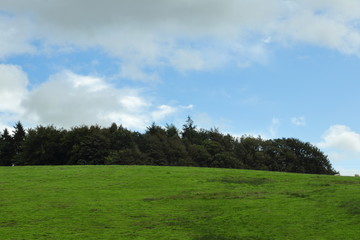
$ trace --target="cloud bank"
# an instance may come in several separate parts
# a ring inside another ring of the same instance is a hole
[[[342,125],[335,125],[333,126],[332,126],[324,133],[323,138],[324,141],[318,144],[319,147],[326,148],[335,148],[344,151],[350,151],[354,153],[359,153],[360,156],[360,134],[356,132],[351,130],[349,127]]]
[[[64,45],[82,49],[97,47],[104,49],[108,54],[121,59],[120,76],[133,79],[152,79],[156,78],[156,67],[170,67],[180,71],[213,69],[233,62],[240,67],[247,67],[254,63],[262,63],[267,61],[270,45],[299,43],[311,44],[328,48],[347,54],[360,55],[360,34],[359,30],[360,2],[356,0],[339,1],[335,0],[304,0],[300,1],[280,0],[250,0],[236,1],[200,0],[196,1],[182,0],[172,0],[146,1],[132,0],[114,1],[110,0],[98,1],[93,0],[61,1],[51,0],[47,1],[29,0],[3,0],[0,4],[0,17],[2,29],[7,29],[0,34],[0,56],[4,57],[13,54],[41,51],[44,46],[50,47],[55,51]],[[150,67],[155,69],[150,73],[143,70]]]
[[[21,54],[40,55],[61,53],[65,48],[71,51],[86,51],[94,48],[99,49],[118,61],[118,80],[125,79],[152,81],[160,79],[160,69],[167,68],[182,72],[191,71],[207,71],[229,65],[245,68],[258,63],[266,63],[278,46],[291,46],[297,44],[309,44],[334,50],[344,54],[360,56],[360,2],[356,0],[339,1],[335,0],[232,0],[225,1],[213,0],[162,0],[154,1],[124,0],[120,1],[106,0],[101,1],[93,0],[50,0],[46,1],[32,0],[1,0],[0,8],[0,59],[4,60]],[[163,119],[179,110],[179,106],[170,106],[166,103],[154,104],[138,89],[126,89],[114,87],[102,78],[63,71],[48,77],[47,81],[29,90],[26,74],[21,68],[10,65],[3,65],[0,69],[3,87],[0,91],[2,117],[8,119],[14,114],[23,114],[35,122],[44,123],[55,123],[67,125],[97,121],[106,122],[116,119],[126,122],[130,125],[142,126],[149,121]],[[305,121],[299,118],[293,120],[294,125],[304,125]],[[275,134],[277,121],[269,131]],[[17,84],[10,88],[10,83]]]
[[[1,128],[10,127],[6,124],[11,121],[14,122],[20,119],[24,119],[27,123],[44,124],[53,124],[57,126],[69,128],[73,126],[85,124],[89,125],[94,124],[109,125],[113,122],[121,123],[127,127],[138,130],[143,130],[150,125],[152,121],[159,121],[178,112],[183,110],[183,106],[172,106],[163,104],[157,107],[151,99],[137,89],[127,88],[118,88],[110,84],[104,79],[98,77],[78,75],[70,71],[65,70],[51,76],[48,81],[31,90],[27,90],[28,80],[27,75],[19,66],[11,65],[0,65],[0,82],[1,86],[0,93],[0,124]]]

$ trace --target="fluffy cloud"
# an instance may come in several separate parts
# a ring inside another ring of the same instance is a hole
[[[136,66],[170,66],[180,70],[202,70],[221,64],[237,50],[236,44],[243,39],[239,35],[239,27],[247,28],[259,26],[273,18],[278,11],[278,0],[268,0],[266,5],[257,0],[236,1],[230,0],[225,3],[213,0],[209,1],[202,0],[194,2],[186,0],[177,1],[173,0],[149,2],[139,1],[117,1],[105,0],[100,2],[95,0],[63,1],[51,1],[41,2],[34,0],[5,0],[0,3],[0,8],[17,16],[31,16],[32,23],[36,26],[36,35],[42,40],[54,45],[72,44],[83,47],[101,46],[110,54],[121,58],[125,63],[127,67],[122,67],[122,75],[127,76],[135,71],[132,62],[136,62]],[[222,56],[223,48],[230,52]],[[236,43],[229,46],[227,45],[235,39]],[[141,73],[134,76],[141,77]]]
[[[333,126],[332,126],[326,131],[322,137],[323,138],[323,142],[319,143],[318,146],[322,148],[334,148],[339,150],[360,153],[360,134],[356,132],[351,130],[349,127],[342,125],[335,125]]]
[[[157,121],[177,112],[181,108],[165,105],[155,106],[145,97],[140,95],[143,94],[136,89],[124,88],[117,88],[107,83],[104,79],[97,77],[79,75],[69,71],[64,71],[52,76],[49,80],[30,92],[22,102],[22,105],[25,110],[24,117],[34,123],[47,124],[54,124],[63,127],[68,127],[85,124],[88,125],[92,124],[109,125],[113,122],[120,123],[127,127],[138,130],[143,130],[153,121]]]
[[[28,93],[27,88],[28,82],[29,82],[26,74],[20,66],[12,65],[0,64],[0,127],[0,132],[6,128],[12,131],[12,124],[20,119],[20,117],[24,110],[22,106],[22,102],[26,97]]]
[[[21,103],[24,97],[26,97],[27,92],[26,88],[28,84],[28,80],[27,76],[19,66],[14,65],[10,65],[0,64],[0,84],[1,88],[0,89],[0,112],[18,113],[22,112]]]
[[[171,114],[176,112],[178,110],[175,108],[170,106],[164,105],[160,105],[157,110],[153,112],[152,111],[152,116],[154,120],[158,120],[162,119],[167,116]]]
[[[360,169],[360,163],[358,159],[360,159],[360,134],[352,130],[348,126],[340,125],[333,125],[322,135],[323,141],[317,144],[316,145],[326,153],[333,164],[334,168],[339,171],[340,171],[341,175],[354,175],[354,173],[359,173]]]
[[[111,55],[121,59],[120,76],[135,79],[157,79],[156,68],[165,66],[174,68],[180,71],[212,69],[234,61],[239,67],[248,67],[254,62],[266,62],[268,46],[275,42],[288,44],[294,42],[303,42],[323,46],[348,54],[360,55],[360,34],[358,26],[360,11],[360,2],[356,0],[338,1],[315,0],[311,1],[257,0],[230,1],[204,0],[193,1],[185,0],[162,0],[149,2],[136,0],[113,1],[79,0],[75,1],[65,0],[61,1],[51,0],[47,1],[29,0],[1,0],[0,7],[3,11],[0,27],[4,30],[0,34],[0,56],[33,51],[36,46],[30,43],[34,38],[48,46],[52,46],[55,50],[66,45],[84,48],[89,47],[100,47]]]

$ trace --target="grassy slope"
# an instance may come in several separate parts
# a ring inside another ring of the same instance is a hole
[[[274,239],[278,240],[285,239],[360,239],[360,178],[293,174],[270,172],[223,169],[167,167],[126,166],[54,166],[50,167],[0,167],[0,239],[62,239],[190,239],[199,240]]]

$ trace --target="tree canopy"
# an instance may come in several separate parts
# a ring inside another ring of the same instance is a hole
[[[260,137],[244,136],[237,138],[228,134],[223,134],[216,128],[208,130],[197,128],[192,119],[188,117],[182,129],[178,129],[173,125],[159,126],[154,123],[146,129],[144,133],[135,132],[113,123],[110,127],[90,126],[79,126],[67,130],[50,126],[39,126],[25,130],[20,122],[16,123],[12,134],[5,128],[0,135],[0,165],[6,166],[13,165],[53,165],[108,164],[141,165],[192,166],[249,169],[320,174],[336,174],[327,156],[312,144],[293,138],[286,138],[265,140]]]

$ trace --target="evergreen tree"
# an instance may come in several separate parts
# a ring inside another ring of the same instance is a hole
[[[67,141],[70,141],[67,143],[67,147],[70,151],[68,152],[70,160],[69,164],[92,165],[104,164],[105,160],[109,153],[110,139],[107,137],[105,129],[102,129],[98,126],[93,126],[89,127],[83,126],[78,128],[74,128],[69,135]]]
[[[1,135],[0,148],[0,165],[3,166],[9,166],[13,164],[12,161],[15,155],[13,140],[13,139],[9,133],[9,132],[6,127]]]
[[[188,115],[188,117],[185,124],[183,125],[182,134],[181,132],[182,136],[183,139],[191,144],[201,144],[198,133],[196,130],[196,126],[191,118]]]
[[[21,156],[18,160],[18,164],[25,165],[62,165],[66,164],[66,153],[63,147],[63,138],[66,132],[65,130],[59,130],[52,126],[42,127],[44,126],[39,126],[34,129],[29,129],[22,146],[22,153],[19,155]]]
[[[193,144],[188,146],[188,153],[192,162],[194,162],[195,166],[204,167],[210,167],[212,162],[212,157],[205,147],[203,145]]]
[[[147,161],[154,165],[169,165],[169,161],[168,161],[166,153],[168,149],[168,145],[166,131],[162,128],[154,123],[151,123],[153,124],[149,127],[148,127],[144,135],[144,144],[141,148],[144,153],[145,153],[147,157]]]
[[[21,162],[21,160],[22,146],[25,139],[26,133],[20,121],[18,121],[14,127],[13,136],[14,154],[15,154],[13,160],[14,164],[16,162]]]
[[[166,135],[169,137],[175,137],[179,138],[179,130],[172,124],[168,125],[167,123],[165,128],[166,130]]]

